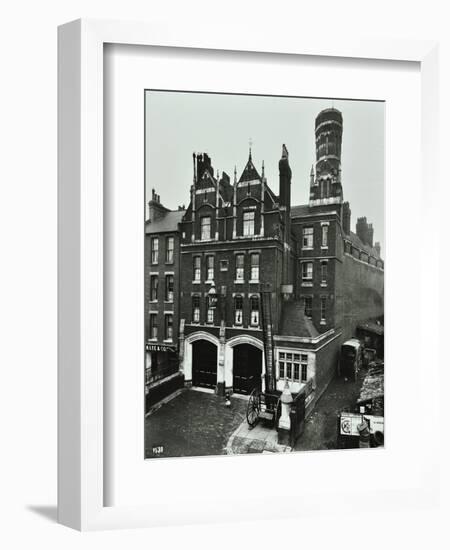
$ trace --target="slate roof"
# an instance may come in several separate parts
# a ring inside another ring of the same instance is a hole
[[[312,321],[305,316],[304,311],[304,304],[300,301],[289,301],[283,303],[282,312],[282,317],[280,334],[292,336],[313,338],[319,335],[319,334]]]
[[[168,232],[173,232],[178,230],[178,225],[182,220],[186,210],[177,210],[175,211],[169,211],[162,217],[153,222],[147,221],[145,230],[147,234],[155,233]]]
[[[296,205],[291,207],[291,218],[299,217],[310,214],[309,205]]]
[[[357,325],[357,328],[363,330],[374,333],[375,334],[379,336],[383,335],[384,333],[384,326],[380,324],[378,324],[374,322],[369,321],[367,322],[361,323]]]

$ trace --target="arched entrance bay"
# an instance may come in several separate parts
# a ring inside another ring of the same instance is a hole
[[[245,343],[233,346],[233,391],[242,394],[250,394],[254,388],[262,389],[261,385],[262,367],[262,350],[251,344]]]
[[[213,343],[206,340],[200,339],[192,342],[192,384],[196,386],[214,389],[217,383],[217,346]]]

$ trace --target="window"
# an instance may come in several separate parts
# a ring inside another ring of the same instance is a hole
[[[303,298],[304,302],[304,313],[306,317],[311,318],[312,316],[312,298],[311,296],[307,296]]]
[[[200,321],[200,296],[193,296],[192,299],[192,322],[195,323],[199,323]]]
[[[174,275],[170,274],[165,276],[165,301],[169,302],[173,302],[174,294]]]
[[[158,237],[153,237],[151,240],[151,263],[153,264],[157,264],[158,262],[159,242],[159,241]]]
[[[239,295],[235,297],[234,301],[235,309],[235,325],[242,325],[243,321],[243,297]]]
[[[150,278],[150,300],[153,301],[157,301],[158,297],[158,276],[153,274]]]
[[[258,253],[254,253],[252,254],[251,255],[251,269],[250,280],[253,281],[259,281],[259,264],[260,256]]]
[[[312,280],[313,276],[313,263],[311,262],[303,262],[302,265],[302,279],[305,280]]]
[[[207,240],[211,239],[211,217],[207,216],[201,218],[201,240]]]
[[[201,279],[201,257],[199,256],[195,256],[193,260],[193,280],[196,281],[200,281]]]
[[[322,284],[326,284],[327,283],[328,271],[328,266],[327,262],[322,262],[321,265],[321,280]]]
[[[307,380],[307,375],[308,359],[308,355],[304,354],[301,354],[301,382],[306,382]]]
[[[236,281],[243,281],[244,279],[244,254],[237,254],[236,257]]]
[[[322,228],[322,242],[321,246],[324,248],[328,247],[328,225],[323,225]]]
[[[167,237],[166,240],[166,263],[173,263],[174,255],[174,237]]]
[[[257,296],[252,296],[250,299],[250,325],[253,326],[259,326],[259,297]]]
[[[210,324],[213,324],[214,322],[214,309],[211,305],[210,301],[210,297],[207,297],[206,304],[207,302],[206,322]]]
[[[313,227],[304,227],[303,230],[302,248],[313,248]]]
[[[321,321],[321,322],[325,322],[326,320],[326,297],[321,297],[320,300]]]
[[[157,339],[158,334],[157,319],[157,314],[155,313],[151,313],[150,316],[150,339]]]
[[[243,235],[246,236],[250,236],[254,235],[254,229],[255,213],[254,211],[250,211],[248,212],[244,212],[243,215]]]
[[[286,378],[291,379],[292,379],[292,368],[293,364],[292,363],[292,353],[287,353],[286,356]]]
[[[207,256],[206,259],[207,266],[207,270],[206,277],[207,281],[212,281],[214,278],[214,256]]]
[[[173,338],[173,315],[171,314],[166,314],[165,317],[165,339],[168,340],[172,340]]]
[[[228,271],[228,260],[220,260],[220,271]]]
[[[283,352],[279,352],[279,356],[278,366],[280,379],[285,378],[295,382],[306,382],[307,378],[307,370],[308,356],[305,354]]]
[[[279,352],[279,378],[285,378],[285,353],[283,352]]]

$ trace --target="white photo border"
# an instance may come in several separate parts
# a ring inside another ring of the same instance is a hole
[[[427,264],[438,265],[439,249],[437,231],[433,222],[433,201],[438,185],[437,169],[438,133],[438,61],[437,44],[433,42],[376,40],[314,39],[310,36],[292,38],[279,35],[269,38],[243,33],[231,39],[224,33],[206,33],[193,42],[190,32],[180,24],[169,30],[159,24],[82,20],[59,27],[59,122],[58,177],[59,181],[58,264],[59,273],[58,430],[58,516],[61,523],[82,530],[205,522],[197,507],[201,502],[187,495],[180,495],[171,511],[153,506],[104,506],[104,467],[103,444],[104,413],[103,382],[104,353],[103,348],[104,277],[103,268],[103,234],[105,210],[103,191],[103,44],[128,44],[260,52],[351,58],[415,61],[421,63],[421,112],[423,229],[418,256],[427,258]],[[431,424],[430,433],[437,438],[438,396],[438,336],[425,331],[430,319],[438,317],[438,284],[426,270],[425,262],[419,262],[421,280],[428,276],[428,298],[420,302],[419,339],[422,354],[426,344],[430,403],[427,412]],[[428,462],[423,465],[421,485],[389,494],[390,505],[428,505],[436,501],[438,488],[438,458],[433,459],[433,437],[429,437]],[[248,520],[269,517],[256,500],[249,515],[249,499],[236,499],[231,510],[226,500],[221,507],[218,501],[206,520],[228,521],[241,518],[244,512]],[[297,516],[310,513],[315,499],[305,502],[297,497],[280,502],[277,516]],[[328,508],[344,502],[351,506],[350,494],[327,495]]]

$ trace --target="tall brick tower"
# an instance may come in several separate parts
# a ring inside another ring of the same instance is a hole
[[[315,176],[313,171],[311,172],[310,193],[310,206],[314,206],[330,204],[341,204],[343,200],[343,196],[341,180],[341,152],[343,125],[342,113],[333,107],[320,112],[316,118],[315,125],[316,157]]]

